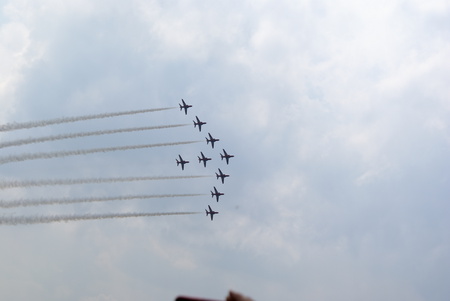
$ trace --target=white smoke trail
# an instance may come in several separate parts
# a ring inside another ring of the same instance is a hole
[[[40,180],[18,181],[0,182],[0,189],[20,188],[29,187],[51,186],[64,185],[96,184],[109,183],[127,182],[142,181],[165,180],[186,179],[200,178],[209,177],[213,176],[199,175],[189,175],[187,176],[161,176],[133,177],[111,178],[98,178],[76,179],[56,179]]]
[[[108,118],[126,115],[131,115],[152,112],[167,110],[177,108],[175,107],[167,107],[169,108],[164,108],[148,109],[128,111],[118,112],[99,114],[89,115],[70,117],[64,117],[60,118],[37,121],[18,123],[11,123],[0,125],[0,131],[10,131],[22,129],[26,129],[38,127],[42,127],[50,125],[66,123],[96,119]]]
[[[69,151],[48,152],[40,153],[27,153],[19,155],[15,155],[0,157],[0,164],[40,159],[48,159],[64,157],[70,156],[83,155],[102,152],[109,152],[131,150],[136,149],[149,148],[179,145],[197,143],[203,141],[183,141],[185,142],[180,142],[160,143],[156,144],[136,145],[123,146],[104,148],[85,149]]]
[[[78,138],[92,136],[104,135],[120,133],[151,130],[170,128],[179,127],[190,125],[188,124],[175,124],[173,125],[166,125],[156,126],[142,127],[128,128],[108,130],[103,130],[87,132],[71,133],[58,135],[48,136],[36,138],[31,138],[9,141],[7,141],[0,143],[0,148],[4,148],[9,147],[35,143],[40,143],[50,141]]]
[[[130,195],[122,196],[102,197],[80,198],[66,198],[44,199],[35,200],[27,199],[21,199],[13,201],[0,201],[0,208],[10,208],[25,207],[45,205],[62,205],[79,203],[98,202],[108,201],[127,200],[141,199],[160,198],[192,197],[204,195],[206,194],[162,194],[160,195]]]
[[[22,216],[4,217],[0,217],[0,225],[25,225],[46,223],[59,222],[79,221],[84,220],[94,220],[109,219],[120,218],[143,217],[165,216],[174,215],[189,215],[203,213],[201,212],[161,212],[159,213],[122,213],[100,214],[67,215],[39,216]]]

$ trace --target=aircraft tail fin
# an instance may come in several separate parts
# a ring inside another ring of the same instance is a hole
[[[209,212],[205,209],[206,215],[207,217],[209,213]]]

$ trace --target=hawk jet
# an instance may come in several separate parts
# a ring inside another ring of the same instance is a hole
[[[185,112],[185,115],[187,115],[187,109],[193,106],[191,105],[187,105],[183,99],[182,100],[183,105],[179,104],[180,108],[180,110],[181,112],[184,108]]]
[[[203,157],[198,156],[199,164],[202,160],[205,168],[206,166],[207,161],[211,160],[212,159],[207,157],[201,152],[201,156]]]
[[[197,123],[194,119],[193,123],[194,121],[194,127],[198,126],[199,130],[200,133],[201,131],[201,126],[207,123],[205,122],[200,121],[198,117],[196,116]]]
[[[184,169],[184,165],[187,163],[189,163],[189,161],[186,161],[182,159],[181,155],[179,155],[179,159],[180,160],[176,159],[177,165],[177,167],[180,163],[183,171]]]
[[[211,142],[212,147],[214,150],[214,144],[215,142],[221,140],[219,139],[213,138],[211,134],[209,133],[208,132],[209,138],[208,140],[208,137],[205,137],[208,145],[209,142]]]
[[[220,176],[222,183],[223,185],[224,183],[224,179],[227,177],[229,177],[229,175],[223,173],[220,169],[219,167],[218,171],[219,169],[219,173],[220,174],[216,173],[216,177],[218,180]]]
[[[214,189],[214,193],[212,190],[211,193],[211,197],[217,196],[216,197],[217,202],[219,201],[219,197],[222,195],[223,195],[225,194],[220,192],[215,188],[217,187],[213,187]]]
[[[218,214],[220,212],[213,211],[209,205],[208,204],[209,211],[205,209],[206,215],[206,216],[210,215],[211,219],[212,222],[213,220],[213,218],[214,214]]]
[[[224,154],[220,154],[221,156],[222,161],[225,157],[226,160],[227,166],[229,162],[229,158],[231,158],[235,156],[233,155],[226,154],[228,153],[223,149]]]

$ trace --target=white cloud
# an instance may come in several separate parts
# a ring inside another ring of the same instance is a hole
[[[449,3],[447,1],[443,0],[435,0],[423,2],[423,1],[414,0],[409,3],[412,7],[416,9],[419,13],[426,14],[440,15],[444,15],[449,12],[450,7]]]

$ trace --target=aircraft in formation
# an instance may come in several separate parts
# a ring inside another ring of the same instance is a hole
[[[177,167],[180,163],[183,171],[184,169],[184,165],[190,162],[188,161],[186,161],[182,159],[181,155],[179,155],[179,159],[181,160],[176,159],[177,165]]]
[[[229,177],[229,175],[223,173],[220,169],[219,167],[218,171],[219,169],[219,173],[220,174],[216,173],[216,177],[218,180],[220,176],[222,183],[223,185],[224,183],[224,179],[227,177]]]
[[[200,121],[198,117],[196,116],[197,123],[194,119],[193,123],[194,121],[194,127],[198,126],[199,130],[200,133],[201,131],[201,126],[207,123],[205,122]]]
[[[208,204],[209,211],[205,209],[206,213],[206,216],[210,215],[211,219],[212,222],[213,218],[214,214],[218,214],[220,212],[213,211],[209,205]]]
[[[215,192],[211,191],[211,197],[217,196],[216,197],[217,202],[219,201],[219,197],[222,195],[224,195],[224,193],[219,192],[214,185],[213,189],[214,187],[214,191]]]
[[[223,149],[224,154],[220,154],[221,156],[222,161],[225,157],[227,165],[229,164],[229,158],[231,158],[235,156],[233,155],[226,154],[228,153]]]
[[[210,133],[208,133],[209,137],[209,140],[208,137],[206,137],[207,145],[210,141],[213,149],[214,149],[214,143],[218,141],[220,141],[220,139],[215,138],[214,139]]]
[[[212,159],[207,157],[201,152],[201,157],[202,155],[201,159],[200,156],[198,156],[199,164],[202,160],[205,168],[206,166],[206,162]]]
[[[187,109],[193,106],[191,105],[186,104],[184,100],[182,98],[182,101],[183,105],[179,104],[180,108],[180,111],[184,109],[185,111],[185,115],[187,115]]]
[[[194,124],[194,128],[198,126],[199,132],[201,132],[202,126],[207,123],[201,121],[196,115],[194,121],[193,119]],[[220,139],[214,138],[209,132],[208,134],[209,137],[205,137],[207,144],[211,143],[213,150],[215,142],[220,141]],[[216,201],[218,202],[220,196],[224,195],[224,193],[218,191],[214,185],[213,190],[215,191],[211,191],[211,198],[216,197]],[[213,159],[207,157],[200,151],[201,156],[197,156],[200,164],[202,161],[205,168],[208,161]],[[228,154],[223,148],[223,155],[221,152],[220,155],[222,160],[225,159],[228,166],[229,163],[229,159],[235,156]],[[181,112],[184,108],[185,115],[187,115],[187,109],[193,106],[188,104],[181,98],[182,104],[179,104]],[[223,173],[219,167],[218,169],[218,173],[216,172],[217,179],[221,178],[222,185],[226,177],[229,177],[229,175]],[[214,215],[220,212],[213,211],[209,205],[207,210],[205,208],[206,216],[210,215],[212,221]],[[182,159],[181,155],[179,155],[179,159],[180,160],[176,159],[177,167],[180,163],[183,171],[184,169],[184,165],[190,162]]]

